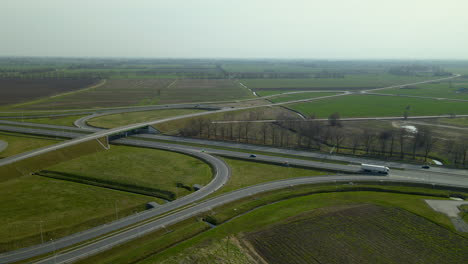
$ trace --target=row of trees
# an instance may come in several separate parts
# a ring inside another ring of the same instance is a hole
[[[308,149],[313,150],[356,155],[375,156],[388,159],[398,159],[402,160],[409,159],[423,159],[427,161],[432,152],[442,153],[450,159],[451,163],[466,166],[468,162],[467,158],[468,152],[468,138],[459,140],[453,139],[448,143],[436,136],[428,126],[420,126],[417,131],[412,133],[403,128],[380,129],[364,128],[360,129],[344,126],[339,119],[339,114],[336,113],[330,116],[328,122],[309,120],[304,121],[291,119],[281,119],[273,123],[237,122],[220,123],[206,118],[199,118],[191,120],[185,127],[180,130],[180,135],[188,137],[197,137],[210,139],[266,145],[287,148]]]

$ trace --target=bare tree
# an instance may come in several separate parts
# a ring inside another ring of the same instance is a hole
[[[341,127],[340,114],[337,112],[335,112],[328,117],[328,121],[330,126],[337,126]]]

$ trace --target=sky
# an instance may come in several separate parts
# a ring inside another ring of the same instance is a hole
[[[104,57],[187,58],[279,58],[322,59],[468,59],[468,0],[258,0],[0,0],[0,56]]]

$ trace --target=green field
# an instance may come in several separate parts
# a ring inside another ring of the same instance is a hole
[[[216,195],[238,189],[253,185],[276,180],[312,176],[322,176],[331,174],[330,172],[308,169],[296,168],[257,162],[246,161],[235,159],[223,158],[232,170],[230,179],[226,185],[216,193]]]
[[[214,101],[237,100],[251,98],[253,97],[252,93],[247,89],[243,87],[237,82],[233,80],[221,79],[178,79],[175,83],[166,89],[161,90],[160,99],[157,103],[164,104],[191,102],[205,102]]]
[[[416,82],[432,78],[428,76],[423,77],[411,76],[398,76],[387,74],[364,74],[362,75],[346,75],[345,78],[328,79],[320,78],[298,79],[245,79],[241,82],[251,89],[261,92],[266,91],[262,89],[273,89],[284,90],[297,88],[300,89],[308,89],[312,90],[317,89],[336,89],[338,90],[378,88],[398,84],[402,84]]]
[[[269,263],[273,264],[288,263],[419,263],[461,263],[468,258],[468,239],[459,236],[422,217],[401,209],[393,207],[387,207],[365,204],[329,207],[320,209],[291,218],[277,225],[247,234],[244,238],[254,247],[256,252]]]
[[[144,210],[144,204],[153,201],[152,197],[144,196],[112,190],[75,183],[36,176],[25,176],[0,183],[0,205],[2,209],[0,216],[0,252],[41,243],[40,231],[42,226],[44,242],[93,227],[122,217],[135,211]]]
[[[378,93],[387,94],[403,95],[418,96],[433,97],[438,98],[442,98],[463,99],[468,100],[468,82],[457,82],[456,79],[451,83],[447,81],[435,84],[425,84],[403,88],[397,88],[378,91]]]
[[[362,95],[351,95],[335,98],[326,99],[305,103],[301,103],[287,106],[308,116],[315,114],[319,118],[326,118],[331,114],[335,112],[339,112],[341,117],[358,117],[403,116],[405,109],[410,105],[410,109],[408,110],[409,116],[433,115],[456,114],[468,114],[468,102],[439,101],[439,100],[383,96]]]
[[[63,116],[44,118],[25,118],[15,119],[15,121],[21,121],[33,123],[44,124],[48,124],[66,126],[74,126],[74,121],[80,118],[86,116],[84,115],[72,115],[68,116]]]
[[[333,95],[338,93],[296,93],[298,94],[294,94],[284,95],[267,99],[274,103],[278,103],[290,101],[307,99]]]
[[[459,118],[450,118],[438,119],[438,122],[444,124],[459,126],[464,127],[468,126],[468,117],[461,117]]]
[[[182,115],[190,114],[195,113],[202,112],[205,110],[185,109],[169,109],[167,110],[157,110],[137,112],[122,113],[118,114],[108,115],[103,116],[94,118],[87,121],[88,124],[95,127],[106,128],[111,128],[137,123],[144,122]]]
[[[123,146],[111,146],[110,150],[83,156],[48,168],[40,174],[56,177],[64,178],[72,180],[84,181],[89,184],[93,184],[105,186],[113,185],[122,189],[137,192],[147,191],[151,194],[169,200],[191,193],[188,188],[176,187],[177,183],[180,183],[191,188],[193,184],[198,184],[205,185],[211,181],[212,175],[210,167],[202,161],[195,158],[177,153],[158,150]]]
[[[54,144],[59,142],[58,140],[50,138],[38,136],[13,133],[0,131],[0,139],[8,143],[8,147],[4,151],[0,152],[0,158],[4,158],[42,147]]]

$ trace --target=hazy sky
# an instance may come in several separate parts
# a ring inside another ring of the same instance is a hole
[[[436,58],[468,59],[468,0],[272,0],[0,0],[0,56],[35,56],[162,57],[267,58],[372,58],[413,59]]]

